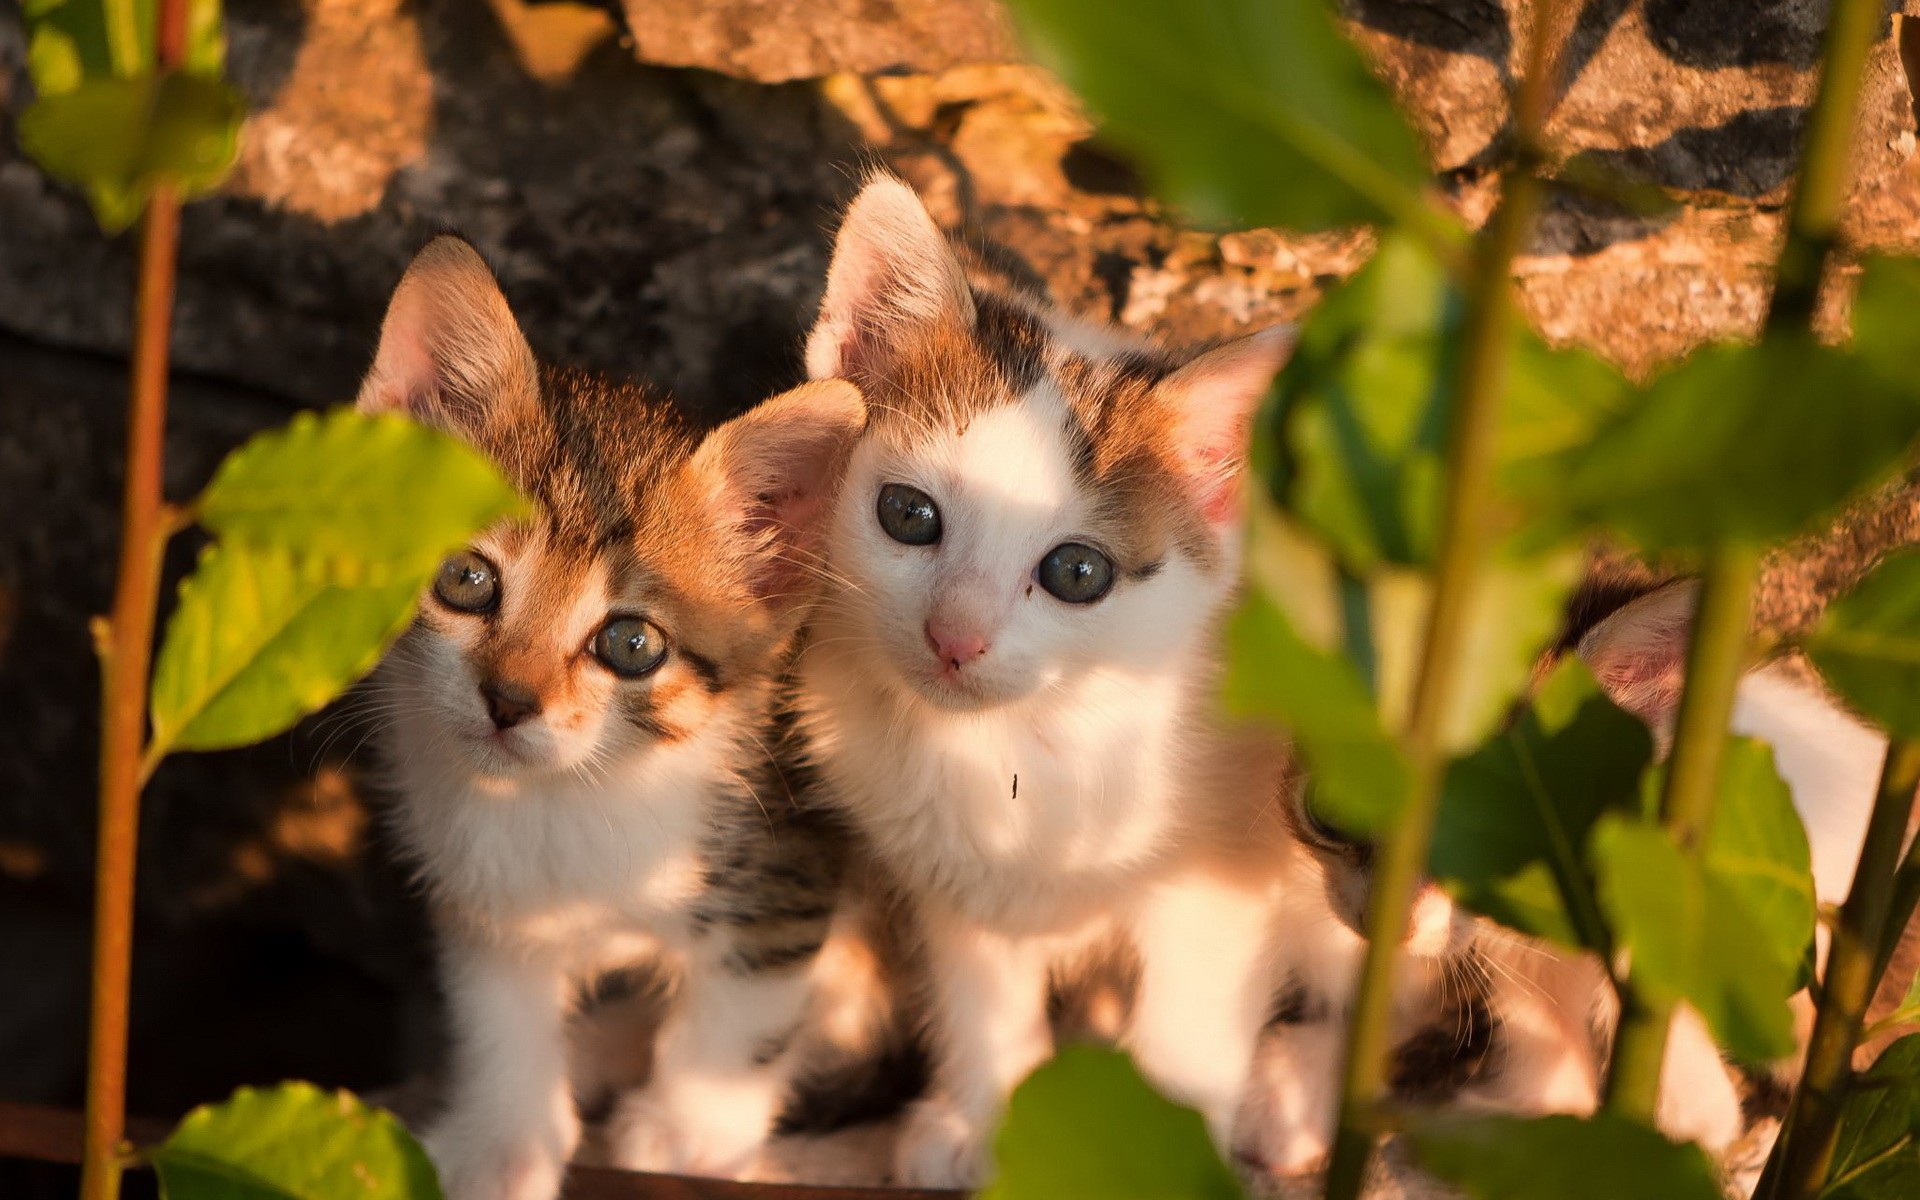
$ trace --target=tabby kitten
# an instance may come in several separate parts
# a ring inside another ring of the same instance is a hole
[[[870,419],[824,522],[825,585],[798,668],[800,723],[832,801],[844,809],[908,899],[925,944],[935,1082],[908,1120],[895,1164],[901,1183],[966,1186],[982,1178],[984,1148],[1009,1091],[1051,1052],[1048,1001],[1088,961],[1130,960],[1130,1016],[1120,1037],[1156,1084],[1202,1111],[1224,1141],[1266,1007],[1265,960],[1276,875],[1253,830],[1273,765],[1218,731],[1212,715],[1215,628],[1236,583],[1240,467],[1250,416],[1291,344],[1273,329],[1191,355],[1166,355],[968,274],[909,187],[879,176],[854,199],[838,236],[822,308],[806,348],[810,375],[854,380],[868,399]]]
[[[441,237],[419,253],[394,294],[358,405],[367,412],[402,412],[455,433],[488,455],[539,507],[537,516],[493,526],[442,565],[417,618],[375,675],[387,714],[383,750],[399,794],[394,820],[430,896],[453,1032],[447,1106],[425,1135],[449,1196],[465,1200],[552,1200],[581,1130],[567,1076],[566,1022],[584,987],[604,972],[658,955],[677,980],[645,1088],[621,1101],[612,1123],[612,1156],[625,1167],[730,1175],[747,1170],[780,1109],[843,872],[843,842],[831,823],[795,798],[795,781],[775,760],[774,690],[799,622],[808,525],[864,415],[858,392],[846,383],[808,383],[698,437],[665,398],[644,389],[537,364],[489,270],[465,242]]]

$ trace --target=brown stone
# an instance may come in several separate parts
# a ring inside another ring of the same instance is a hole
[[[995,0],[700,0],[621,0],[636,55],[645,62],[714,70],[766,83],[825,76],[839,71],[928,73],[970,63],[1009,61],[1019,56],[1006,13]]]

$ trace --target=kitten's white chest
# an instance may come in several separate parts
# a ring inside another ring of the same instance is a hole
[[[830,778],[846,806],[916,890],[929,890],[981,920],[1038,931],[1082,919],[1088,906],[1106,903],[1112,891],[1164,849],[1175,822],[1171,741],[1175,697],[1128,684],[1129,706],[1107,704],[1094,684],[1035,717],[1023,711],[956,714],[919,711],[903,723],[847,703],[829,721],[824,758]]]

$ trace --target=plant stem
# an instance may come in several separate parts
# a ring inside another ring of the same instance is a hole
[[[1708,558],[1686,668],[1686,682],[1678,715],[1673,753],[1669,758],[1662,797],[1662,823],[1685,856],[1698,859],[1711,826],[1736,688],[1749,658],[1752,593],[1760,562],[1757,550],[1740,542],[1718,546]],[[1622,1015],[1606,1089],[1605,1107],[1651,1124],[1657,1107],[1661,1071],[1672,1006],[1655,1002],[1632,986],[1630,971],[1620,977]]]
[[[1367,915],[1368,944],[1349,1030],[1340,1113],[1326,1181],[1326,1200],[1353,1200],[1361,1190],[1374,1141],[1376,1111],[1385,1095],[1395,966],[1416,891],[1426,870],[1434,821],[1450,755],[1442,734],[1466,651],[1464,632],[1488,547],[1496,437],[1507,372],[1513,318],[1512,261],[1524,246],[1541,198],[1539,137],[1554,90],[1553,53],[1562,5],[1542,0],[1536,6],[1526,69],[1514,98],[1514,124],[1519,136],[1521,166],[1506,177],[1501,203],[1475,242],[1469,267],[1448,450],[1446,482],[1433,596],[1404,742],[1410,766],[1409,795],[1374,864]]]
[[[1809,113],[1806,141],[1788,221],[1787,238],[1776,267],[1776,282],[1767,320],[1768,332],[1811,329],[1825,261],[1836,244],[1848,185],[1851,142],[1867,58],[1886,18],[1883,0],[1834,0],[1823,46],[1823,65],[1818,93]]]
[[[1920,741],[1898,740],[1889,746],[1856,873],[1833,934],[1823,978],[1824,988],[1799,1086],[1775,1151],[1768,1159],[1756,1196],[1811,1197],[1818,1192],[1828,1172],[1852,1075],[1852,1057],[1878,977],[1877,958],[1890,918],[1903,927],[1908,914],[1894,911],[1894,883],[1916,787],[1920,787]]]
[[[132,956],[134,884],[146,701],[162,553],[170,525],[161,499],[167,374],[180,215],[179,193],[171,183],[156,186],[142,220],[139,237],[120,551],[112,613],[103,640],[99,811],[88,1067],[81,1200],[117,1200],[121,1181]],[[156,18],[156,69],[163,74],[182,62],[186,33],[186,0],[161,0]]]

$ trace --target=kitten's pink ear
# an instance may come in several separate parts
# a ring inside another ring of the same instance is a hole
[[[757,596],[783,608],[809,591],[809,565],[818,555],[822,520],[848,452],[866,423],[866,405],[858,388],[843,379],[810,382],[766,401],[711,431],[696,450],[689,468],[723,522],[736,527],[754,543],[748,568],[750,586]]]
[[[496,404],[529,402],[537,397],[537,373],[533,355],[491,271],[471,245],[454,236],[440,236],[418,252],[397,287],[385,315],[374,363],[360,390],[356,405],[365,412],[396,411],[440,425],[468,423]]]
[[[902,181],[883,174],[874,176],[852,201],[837,236],[821,308],[806,345],[807,374],[814,379],[854,376],[872,367],[879,352],[916,327],[946,323],[965,329],[974,323],[974,306],[961,264],[916,194]]]
[[[1641,717],[1655,731],[1667,730],[1675,714],[1684,684],[1685,662],[1698,595],[1698,583],[1688,580],[1670,584],[1631,602],[1595,625],[1580,641],[1576,649],[1614,704]]]
[[[1192,475],[1203,507],[1211,521],[1226,522],[1239,514],[1240,481],[1253,418],[1273,379],[1290,355],[1296,339],[1292,326],[1276,326],[1236,339],[1201,354],[1159,382],[1159,391],[1173,400],[1180,415],[1175,431],[1177,450]]]

